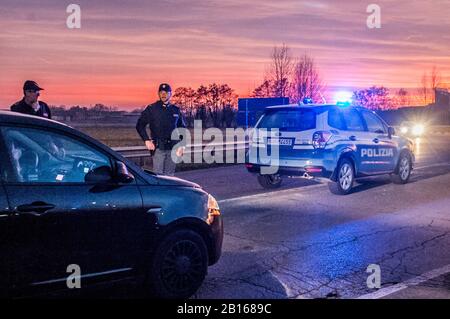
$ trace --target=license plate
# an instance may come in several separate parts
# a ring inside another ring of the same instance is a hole
[[[293,145],[292,144],[292,139],[282,138],[278,139],[268,139],[268,144],[271,145],[289,146]]]

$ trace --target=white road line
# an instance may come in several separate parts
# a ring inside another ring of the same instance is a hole
[[[277,191],[268,192],[250,195],[235,197],[227,199],[219,200],[218,203],[220,204],[232,202],[240,200],[254,199],[259,198],[263,198],[268,197],[272,195],[283,195],[288,194],[294,191],[297,192],[305,190],[306,191],[312,189],[325,187],[327,183],[318,181],[320,184],[313,185],[307,186],[303,186]],[[413,168],[417,170],[442,166],[450,165],[450,163],[446,162],[437,163]]]
[[[357,299],[379,299],[405,289],[412,286],[416,286],[422,283],[438,277],[446,274],[450,272],[450,264],[443,267],[430,271],[401,283],[388,287],[379,289],[375,292],[363,295],[358,297]]]
[[[253,199],[263,197],[268,197],[272,195],[282,195],[300,191],[304,190],[308,190],[312,189],[319,188],[326,186],[325,184],[314,184],[316,185],[305,186],[292,188],[278,191],[268,192],[256,194],[237,197],[221,200],[218,201],[219,204],[224,203],[232,202],[234,201],[246,199]]]

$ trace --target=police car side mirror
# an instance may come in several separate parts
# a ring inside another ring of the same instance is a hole
[[[132,182],[135,178],[128,170],[127,166],[122,162],[120,161],[116,161],[115,166],[115,174],[114,178],[116,182],[121,183],[127,184]]]
[[[390,139],[393,135],[395,135],[396,131],[395,133],[395,128],[393,127],[389,127],[388,130],[388,134]]]

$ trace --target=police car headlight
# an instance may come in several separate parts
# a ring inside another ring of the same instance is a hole
[[[406,134],[408,131],[408,127],[404,126],[400,128],[400,130],[402,134]]]
[[[219,206],[217,201],[212,195],[208,194],[208,205],[207,203],[208,209],[208,215],[207,222],[208,224],[212,224],[216,216],[220,216],[221,215]]]
[[[423,134],[425,130],[424,126],[420,124],[418,124],[413,127],[412,132],[415,136],[419,136]]]

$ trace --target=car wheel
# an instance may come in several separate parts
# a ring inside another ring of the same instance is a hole
[[[407,153],[403,153],[400,157],[398,164],[397,171],[396,169],[397,174],[392,174],[391,177],[392,181],[397,184],[406,184],[409,180],[411,174],[412,168],[411,158],[409,154]]]
[[[339,164],[337,171],[336,181],[328,183],[330,191],[334,194],[341,195],[345,195],[349,194],[352,190],[353,185],[355,178],[355,174],[354,167],[351,161],[347,159],[342,159]]]
[[[281,185],[282,179],[279,175],[275,174],[269,175],[261,175],[261,174],[257,176],[259,184],[264,188],[268,189],[272,189],[279,188]]]
[[[150,270],[147,280],[147,286],[150,290],[151,295],[158,298],[175,299],[186,299],[193,295],[201,285],[207,273],[208,261],[208,254],[206,245],[202,237],[197,233],[191,230],[178,230],[164,238],[157,248],[152,258]]]

